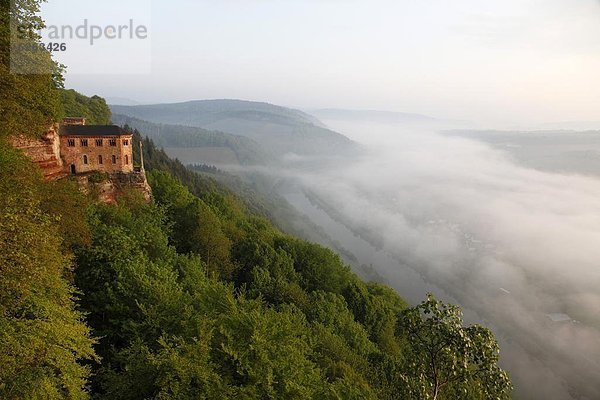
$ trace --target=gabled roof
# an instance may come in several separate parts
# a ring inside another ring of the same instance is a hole
[[[133,134],[125,131],[117,125],[61,125],[60,127],[59,134],[62,136],[129,136]]]

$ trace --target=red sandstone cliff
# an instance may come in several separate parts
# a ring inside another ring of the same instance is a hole
[[[151,189],[146,179],[145,173],[142,171],[131,173],[89,173],[77,175],[76,178],[80,188],[85,194],[91,194],[103,203],[112,204],[117,203],[119,196],[123,195],[125,192],[133,190],[141,194],[146,201],[150,201],[151,197]]]
[[[24,151],[27,156],[31,158],[33,162],[39,166],[46,180],[53,180],[63,178],[69,174],[64,169],[62,160],[60,156],[60,143],[58,135],[59,124],[54,124],[47,131],[42,138],[34,139],[23,136],[15,136],[10,139],[13,146]]]

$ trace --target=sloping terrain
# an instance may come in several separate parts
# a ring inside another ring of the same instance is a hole
[[[440,120],[426,115],[411,113],[392,112],[388,111],[366,110],[327,109],[317,109],[315,110],[310,110],[310,113],[323,120],[362,121],[389,123],[415,124],[424,123],[433,123],[440,122]]]
[[[134,106],[111,106],[113,113],[120,114],[156,123],[184,125],[225,132],[250,138],[260,144],[265,151],[280,155],[291,153],[302,155],[319,155],[340,154],[356,150],[356,144],[344,136],[327,128],[314,117],[300,111],[264,103],[235,100],[204,100],[181,103]]]
[[[259,165],[265,165],[270,163],[272,157],[262,150],[259,144],[245,137],[194,127],[177,125],[158,124],[113,113],[112,120],[116,125],[127,125],[142,132],[151,139],[159,146],[177,153],[173,153],[173,157],[181,157],[180,149],[185,149],[185,162],[193,164],[200,163],[221,165],[222,164]]]

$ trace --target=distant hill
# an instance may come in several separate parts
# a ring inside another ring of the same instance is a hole
[[[120,114],[156,123],[183,125],[225,132],[250,138],[261,145],[267,152],[280,155],[291,153],[302,155],[312,155],[339,154],[356,149],[356,144],[346,137],[325,127],[318,119],[301,111],[265,103],[235,100],[202,100],[182,103],[130,106],[112,105],[112,109],[115,114]]]
[[[510,131],[488,130],[453,130],[444,132],[445,135],[463,137],[484,142],[507,153],[516,161],[522,165],[540,170],[554,173],[577,174],[592,176],[596,177],[600,176],[600,130],[579,131],[563,130],[548,130],[526,131],[518,130]]]
[[[545,123],[534,127],[535,129],[540,130],[570,130],[579,131],[600,130],[600,121],[560,121],[562,122]]]
[[[119,97],[107,97],[106,100],[109,104],[113,105],[126,105],[128,106],[138,105],[143,104],[135,100],[129,98]]]
[[[388,123],[432,123],[441,122],[441,120],[428,116],[419,114],[371,110],[358,110],[336,109],[317,109],[315,110],[310,110],[309,112],[319,118],[325,120],[362,121]]]
[[[151,138],[159,147],[163,147],[172,156],[178,158],[183,162],[192,164],[203,163],[215,165],[224,164],[257,165],[265,165],[271,163],[272,157],[263,151],[258,143],[246,137],[208,130],[196,127],[153,123],[119,114],[113,114],[112,122],[118,125],[127,125],[139,131],[142,135]]]

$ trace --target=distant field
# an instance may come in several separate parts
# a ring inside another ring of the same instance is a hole
[[[544,171],[559,173],[578,174],[600,177],[600,131],[536,131],[528,132],[506,131],[453,131],[445,133],[449,135],[460,136],[482,141],[508,153],[517,161],[523,165]]]
[[[238,160],[234,151],[227,147],[189,147],[185,148],[179,147],[168,147],[164,149],[170,157],[177,158],[184,164],[196,164],[219,165],[240,165]]]

